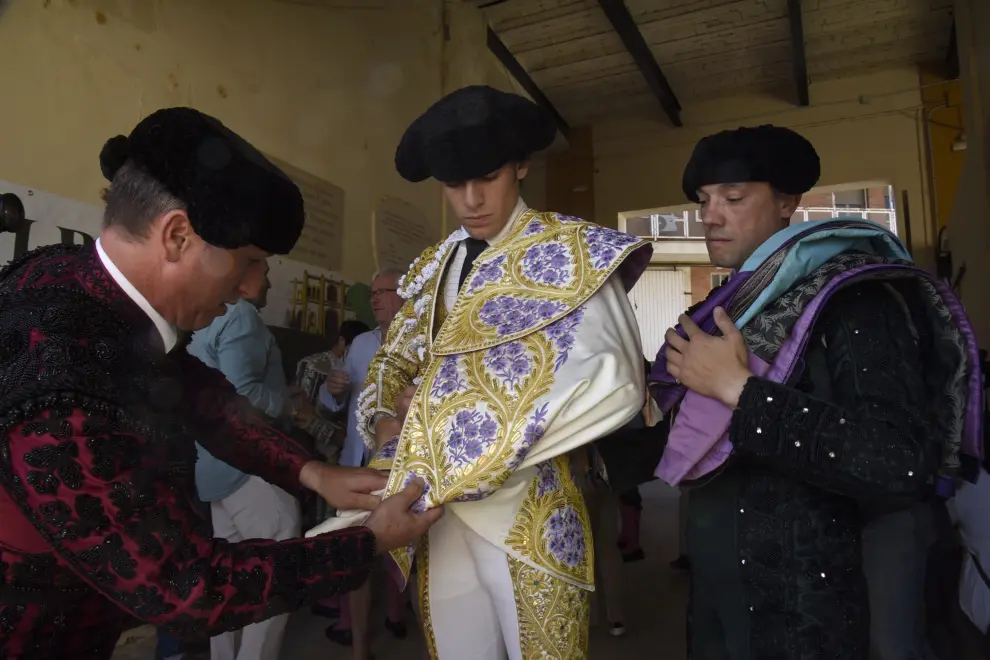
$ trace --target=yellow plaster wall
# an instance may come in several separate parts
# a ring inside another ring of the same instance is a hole
[[[925,114],[929,132],[930,147],[927,151],[930,170],[932,196],[929,202],[935,211],[935,223],[939,229],[947,225],[954,207],[957,190],[962,175],[966,151],[953,151],[953,144],[965,128],[965,107],[962,83],[957,80],[946,80],[937,73],[923,71],[921,75],[923,99],[926,107]]]
[[[966,272],[961,283],[962,300],[973,323],[982,346],[990,348],[990,32],[986,28],[990,23],[990,4],[985,0],[955,0],[955,13],[964,96],[968,147],[965,153],[963,169],[949,219],[949,236],[954,268],[957,272],[964,267]]]
[[[370,215],[380,196],[396,195],[420,207],[435,224],[437,238],[441,233],[441,194],[436,183],[408,184],[393,171],[394,148],[408,124],[444,92],[461,85],[483,83],[509,88],[509,80],[477,35],[481,14],[467,3],[439,0],[345,2],[316,0],[10,0],[0,18],[0,64],[4,89],[0,112],[0,178],[95,205],[104,182],[98,168],[98,153],[107,137],[128,131],[143,117],[161,107],[188,105],[215,116],[264,151],[336,184],[345,190],[345,248],[339,274],[363,280],[373,272]],[[526,194],[542,201],[545,181],[538,166]]]

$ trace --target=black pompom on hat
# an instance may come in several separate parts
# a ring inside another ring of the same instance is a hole
[[[170,108],[157,111],[140,122],[127,137],[120,135],[110,138],[100,153],[100,167],[105,178],[112,181],[122,166],[129,160],[153,177],[184,203],[193,228],[202,239],[217,247],[231,249],[252,245],[272,254],[286,254],[292,250],[302,231],[305,219],[303,199],[295,183],[251,145],[216,119],[190,108]]]

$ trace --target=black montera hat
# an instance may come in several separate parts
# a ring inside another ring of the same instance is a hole
[[[730,183],[765,182],[780,192],[793,195],[805,193],[817,183],[820,175],[820,163],[818,155],[812,144],[804,137],[792,130],[771,125],[743,127],[714,134],[699,141],[685,169],[682,180],[683,192],[690,201],[699,203],[698,190],[705,185]]]
[[[460,182],[483,177],[508,163],[524,161],[534,153],[549,147],[555,138],[556,126],[553,118],[536,104],[519,95],[503,92],[487,86],[470,86],[455,91],[438,101],[411,124],[402,137],[395,156],[396,169],[403,178],[413,182],[419,182],[431,177],[444,182]]]
[[[101,171],[110,182],[128,159],[152,176],[185,204],[190,221],[197,234],[205,241],[220,248],[231,249],[252,245],[273,254],[286,254],[293,248],[301,233],[305,218],[302,195],[294,182],[251,145],[214,118],[189,108],[170,108],[157,111],[141,121],[127,137],[119,135],[107,141],[100,154]]]

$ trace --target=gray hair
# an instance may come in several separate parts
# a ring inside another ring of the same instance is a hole
[[[400,278],[406,273],[399,269],[392,267],[386,267],[375,272],[370,281],[373,282],[380,277],[387,276],[395,276],[396,278]]]
[[[103,221],[103,227],[120,227],[130,236],[136,238],[147,238],[149,229],[152,223],[163,215],[176,210],[185,210],[185,204],[171,193],[166,187],[133,161],[129,160],[115,174],[113,180],[103,194],[106,205]]]

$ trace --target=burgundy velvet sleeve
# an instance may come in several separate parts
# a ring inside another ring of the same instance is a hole
[[[315,458],[309,451],[287,435],[273,427],[251,405],[247,399],[237,394],[234,388],[219,371],[209,368],[196,358],[183,354],[177,358],[181,360],[186,392],[202,433],[197,439],[213,456],[242,471],[259,477],[297,496],[307,495],[299,482],[299,472],[305,464]]]
[[[96,408],[65,407],[10,426],[0,441],[0,473],[9,495],[70,568],[107,598],[144,621],[165,625],[183,635],[213,635],[296,609],[310,600],[358,587],[367,577],[376,554],[375,539],[367,528],[354,528],[305,540],[231,542],[210,538],[201,518],[194,512],[189,495],[192,484],[191,461],[174,460],[174,448],[147,440]]]

